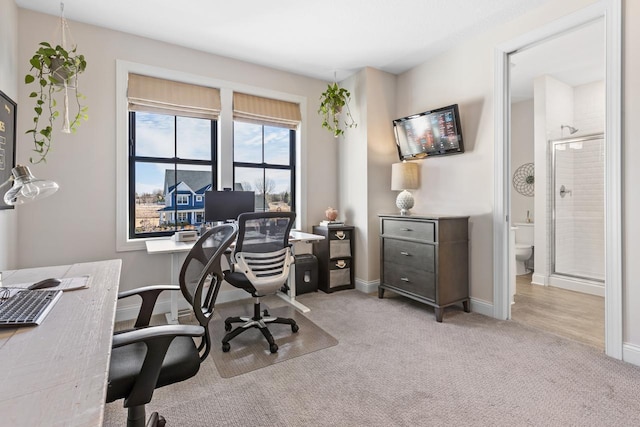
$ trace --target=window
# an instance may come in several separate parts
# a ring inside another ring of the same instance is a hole
[[[175,81],[129,73],[127,92],[129,116],[129,133],[128,168],[129,186],[128,239],[170,235],[179,230],[197,228],[205,207],[192,203],[194,194],[202,194],[213,187],[216,174],[216,158],[217,120],[220,109],[220,95],[218,89]]]
[[[300,104],[262,97],[236,92],[233,97],[234,135],[233,139],[234,173],[234,189],[256,192],[256,211],[295,211],[295,152],[296,130],[301,120]]]
[[[215,174],[216,121],[205,119],[162,114],[131,110],[130,117],[129,195],[130,199],[129,226],[129,238],[137,238],[170,235],[178,230],[193,229],[200,225],[204,206],[191,206],[190,202],[192,193],[201,193],[213,187]]]
[[[295,210],[295,172],[295,149],[296,131],[288,128],[234,121],[234,189],[239,190],[252,191],[256,192],[256,211],[288,211]]]

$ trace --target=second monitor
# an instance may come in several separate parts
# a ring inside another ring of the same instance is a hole
[[[242,213],[255,211],[255,193],[252,191],[205,191],[205,222],[211,222],[235,220]]]

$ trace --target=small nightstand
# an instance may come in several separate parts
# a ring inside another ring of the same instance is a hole
[[[331,226],[313,226],[313,234],[324,235],[325,239],[313,245],[313,252],[318,260],[318,288],[323,291],[329,293],[340,290],[355,288],[354,275],[354,227],[341,225],[339,226],[329,225]]]

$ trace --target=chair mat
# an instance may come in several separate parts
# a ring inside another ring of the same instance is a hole
[[[237,302],[221,304],[216,307],[216,313],[210,324],[210,333],[212,341],[212,348],[210,354],[221,377],[229,378],[323,349],[337,345],[338,341],[291,306],[284,306],[271,309],[263,303],[262,308],[267,308],[270,316],[294,318],[299,327],[298,333],[292,333],[290,325],[270,324],[269,328],[279,348],[277,353],[270,353],[268,343],[258,328],[251,328],[230,341],[231,348],[229,352],[224,353],[221,348],[221,341],[226,333],[224,329],[224,319],[233,316],[251,316],[253,312],[253,302],[244,300],[241,304]],[[241,324],[236,322],[234,328]]]

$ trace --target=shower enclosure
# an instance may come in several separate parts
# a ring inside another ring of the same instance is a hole
[[[604,158],[605,142],[603,133],[573,138],[567,138],[551,141],[551,201],[552,219],[551,260],[551,272],[550,285],[554,276],[559,280],[566,281],[590,282],[594,285],[604,286],[605,268],[604,175]]]

